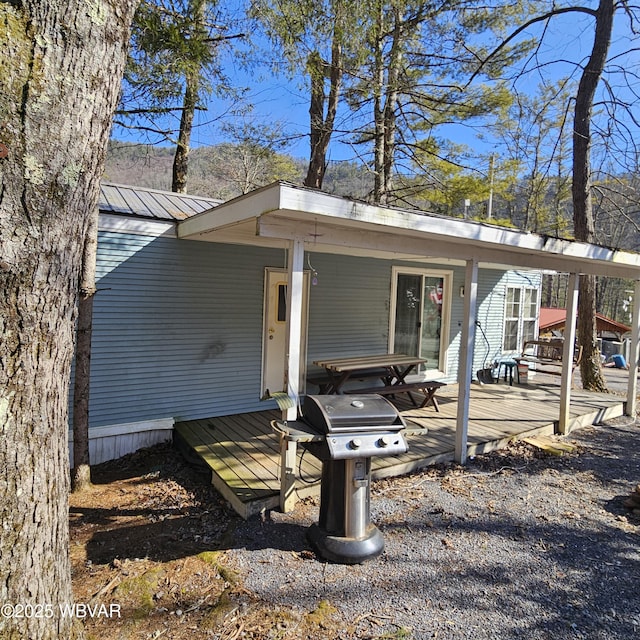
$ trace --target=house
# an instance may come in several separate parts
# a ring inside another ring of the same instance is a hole
[[[316,360],[329,356],[418,350],[427,361],[417,376],[460,383],[459,446],[461,459],[465,436],[465,393],[476,371],[500,355],[517,352],[524,336],[536,335],[541,268],[571,272],[568,307],[575,303],[580,272],[640,278],[640,256],[427,213],[371,205],[284,183],[275,183],[228,202],[103,183],[101,196],[96,295],[94,309],[90,411],[90,438],[93,464],[170,437],[174,421],[244,413],[276,407],[266,393],[285,389],[293,399],[317,389],[306,384]]]

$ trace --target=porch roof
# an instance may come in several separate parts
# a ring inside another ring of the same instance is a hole
[[[484,265],[551,270],[583,274],[602,275],[640,280],[640,254],[508,229],[496,225],[453,218],[430,213],[370,204],[285,183],[277,182],[178,222],[178,236],[184,239],[277,247],[286,247],[292,239],[304,240],[306,250],[317,252],[341,253],[418,261],[432,260],[460,264],[473,259]]]

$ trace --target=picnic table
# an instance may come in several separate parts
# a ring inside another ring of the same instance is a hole
[[[402,354],[392,354],[388,353],[341,358],[333,358],[314,361],[314,364],[325,369],[327,377],[320,386],[321,393],[330,394],[336,394],[345,393],[345,385],[349,380],[370,378],[379,379],[384,384],[358,389],[350,389],[347,393],[377,393],[383,395],[393,395],[401,393],[407,393],[415,407],[418,406],[410,391],[420,391],[425,394],[425,398],[420,406],[424,407],[430,403],[438,410],[435,392],[445,384],[437,381],[406,381],[407,376],[420,365],[427,361],[423,358]]]

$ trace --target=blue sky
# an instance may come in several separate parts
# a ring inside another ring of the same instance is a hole
[[[304,81],[272,76],[267,69],[255,69],[249,72],[242,68],[236,59],[230,58],[225,62],[227,72],[237,85],[250,87],[247,100],[254,105],[248,120],[258,127],[277,127],[289,141],[285,151],[297,157],[308,158],[308,99],[305,93]],[[547,27],[544,40],[538,52],[538,59],[547,65],[540,70],[534,70],[533,60],[529,66],[531,70],[516,83],[515,87],[519,91],[527,93],[535,90],[539,82],[552,80],[574,72],[577,81],[579,73],[575,66],[575,62],[583,62],[589,54],[593,37],[593,19],[586,15],[570,14],[553,19]],[[228,105],[214,98],[210,102],[208,112],[198,112],[192,139],[192,147],[218,143],[226,139],[219,126],[228,119]],[[445,133],[456,142],[465,144],[480,152],[488,153],[491,144],[477,141],[473,128],[449,126]],[[626,20],[622,15],[617,15],[617,27],[611,54],[631,49]],[[336,135],[331,146],[329,160],[357,160],[356,151],[349,145],[340,142]],[[628,68],[639,67],[640,58],[637,52],[633,52],[624,57],[623,64]],[[132,135],[122,135],[122,130],[115,129],[114,137],[120,139],[148,141],[143,137]],[[542,28],[538,26],[530,32],[539,34]],[[559,60],[568,62],[553,62]]]

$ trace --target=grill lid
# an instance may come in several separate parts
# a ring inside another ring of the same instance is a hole
[[[323,433],[336,433],[352,431],[370,431],[396,429],[401,429],[405,426],[402,418],[397,410],[388,400],[378,395],[368,394],[364,395],[306,395],[303,407],[304,420],[312,427]]]

